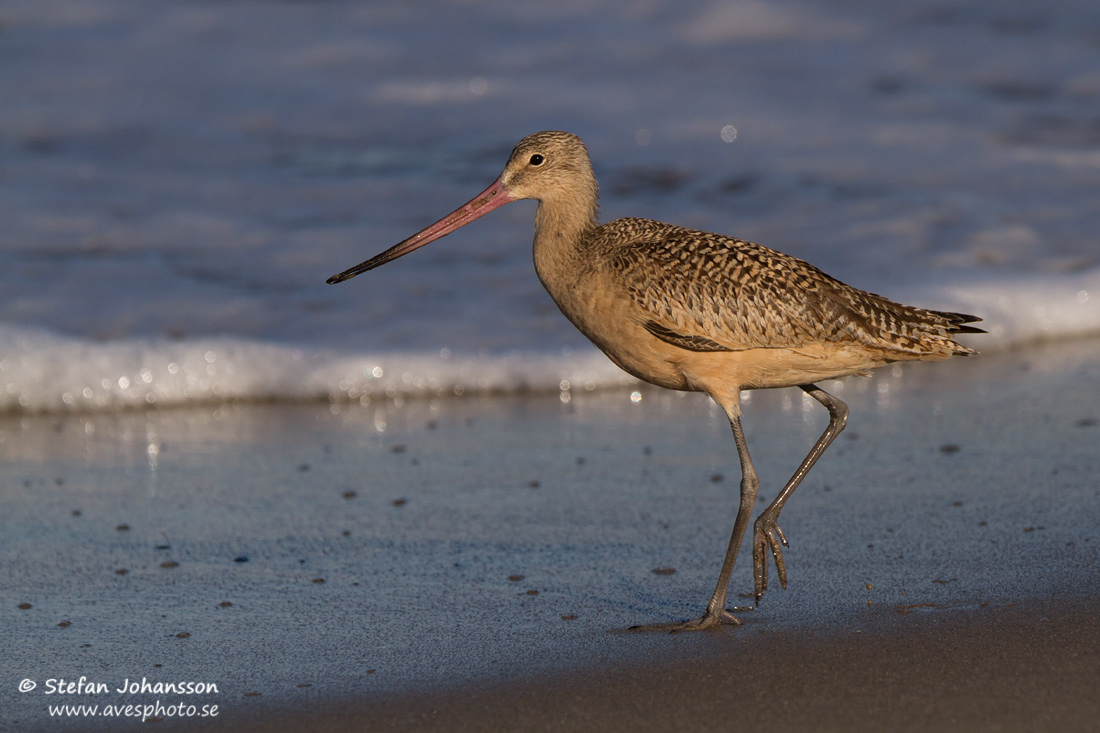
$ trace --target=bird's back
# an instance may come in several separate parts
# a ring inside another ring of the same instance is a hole
[[[906,306],[847,285],[798,258],[735,238],[678,227],[647,219],[625,218],[604,224],[589,235],[589,257],[633,302],[650,333],[694,351],[737,351],[761,348],[795,348],[824,343],[844,344],[881,352],[885,360],[934,359],[974,352],[952,339],[954,334],[981,331],[965,324],[980,320],[972,316]]]

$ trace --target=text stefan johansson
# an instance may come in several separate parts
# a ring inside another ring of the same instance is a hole
[[[118,694],[181,694],[185,695],[206,694],[219,694],[217,683],[205,682],[160,682],[150,683],[144,676],[140,682],[124,679],[122,685],[113,691]],[[112,690],[106,682],[89,682],[85,676],[81,676],[77,681],[50,678],[45,681],[43,694],[65,694],[88,695],[110,694]]]

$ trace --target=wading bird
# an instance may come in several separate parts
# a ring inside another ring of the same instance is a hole
[[[816,381],[860,375],[894,361],[943,359],[976,352],[954,341],[954,334],[984,332],[967,324],[981,320],[974,316],[909,307],[848,286],[802,260],[746,241],[634,217],[598,224],[598,188],[586,147],[577,135],[550,130],[529,135],[517,144],[497,181],[461,208],[375,257],[328,279],[329,284],[342,282],[409,253],[512,201],[537,200],[533,254],[537,276],[565,316],[618,366],[639,379],[668,389],[704,392],[720,405],[730,422],[741,465],[740,504],[716,588],[702,617],[681,623],[636,627],[691,631],[739,621],[725,606],[730,576],[760,488],[740,423],[740,390],[798,387],[829,410],[830,423],[777,497],[755,521],[752,543],[754,587],[757,604],[767,587],[769,554],[774,560],[779,581],[786,588],[786,569],[781,547],[789,544],[777,522],[780,512],[806,474],[846,425],[848,406],[815,385]]]

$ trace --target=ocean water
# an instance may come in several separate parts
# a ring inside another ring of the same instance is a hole
[[[1091,0],[1007,4],[998,0],[878,2],[823,0],[468,2],[8,0],[0,8],[0,411],[82,411],[227,400],[361,400],[528,390],[594,389],[631,382],[571,328],[536,281],[530,256],[534,203],[515,203],[400,261],[336,287],[323,282],[452,211],[493,180],[517,139],[539,129],[568,129],[586,139],[601,186],[602,217],[643,216],[746,238],[800,256],[852,285],[915,305],[981,314],[990,333],[966,341],[981,350],[1008,349],[1036,341],[1100,334],[1100,6]]]

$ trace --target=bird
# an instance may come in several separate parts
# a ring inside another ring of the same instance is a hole
[[[738,509],[716,587],[701,618],[630,627],[647,630],[689,631],[741,624],[735,613],[747,609],[726,607],[730,578],[761,486],[741,426],[740,396],[743,390],[798,387],[828,410],[829,424],[789,480],[754,522],[751,540],[755,605],[767,589],[771,560],[781,587],[788,586],[783,548],[790,545],[777,521],[783,508],[805,476],[847,424],[848,408],[841,400],[817,386],[815,382],[869,374],[870,370],[895,362],[939,360],[978,353],[954,340],[958,334],[983,333],[977,316],[907,306],[845,284],[803,260],[745,240],[642,218],[620,218],[601,225],[598,221],[599,191],[587,148],[579,136],[563,131],[544,131],[525,136],[514,148],[498,178],[486,189],[452,213],[374,257],[327,279],[328,284],[341,283],[410,253],[511,202],[532,199],[538,202],[534,220],[533,260],[537,276],[564,316],[615,364],[637,379],[671,390],[703,392],[723,409],[733,433],[741,470]]]

